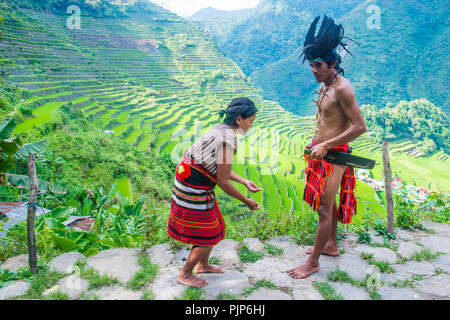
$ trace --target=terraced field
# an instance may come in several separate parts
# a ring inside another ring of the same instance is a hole
[[[52,111],[65,104],[69,104],[99,126],[142,150],[151,150],[170,153],[176,162],[193,139],[220,122],[217,112],[236,96],[248,96],[255,102],[259,110],[251,132],[239,139],[239,150],[233,170],[240,175],[252,180],[263,188],[263,192],[251,196],[262,204],[270,216],[280,212],[291,215],[302,214],[305,208],[302,198],[304,175],[303,148],[311,140],[315,125],[314,117],[301,118],[286,111],[275,102],[263,100],[254,88],[249,85],[237,65],[222,55],[215,44],[196,26],[171,14],[144,14],[130,13],[128,18],[102,19],[82,17],[81,30],[68,30],[65,26],[65,18],[47,13],[36,14],[25,10],[30,18],[29,23],[10,25],[7,18],[2,29],[4,37],[0,47],[3,67],[9,71],[10,77],[16,84],[28,91],[29,97],[21,103],[33,107],[33,117],[28,118],[18,125],[16,131],[27,131],[50,120]],[[406,156],[405,152],[413,148],[407,141],[392,145],[392,167],[404,180],[425,186],[438,183],[441,188],[450,189],[449,157],[441,152],[428,159]],[[353,143],[355,153],[376,159],[377,165],[373,172],[375,178],[382,179],[381,146],[369,136],[365,135]],[[385,209],[374,199],[374,191],[362,182],[358,182],[359,210],[365,214],[383,215]],[[125,176],[123,188],[127,188]],[[245,193],[243,186],[238,186]]]

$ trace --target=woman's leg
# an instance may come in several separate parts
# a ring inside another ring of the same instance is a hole
[[[188,258],[182,270],[177,278],[178,282],[188,286],[195,287],[202,287],[208,284],[206,280],[199,278],[193,275],[192,272],[194,268],[205,255],[210,251],[210,247],[197,246],[193,246],[191,250]]]
[[[211,252],[214,246],[210,246],[208,251],[205,254],[200,260],[196,266],[195,269],[196,274],[201,273],[222,273],[225,271],[221,268],[216,266],[213,266],[208,263]]]

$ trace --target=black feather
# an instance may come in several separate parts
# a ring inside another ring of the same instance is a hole
[[[312,23],[306,35],[302,54],[299,58],[304,56],[303,63],[306,60],[314,60],[320,57],[325,60],[330,62],[337,59],[340,63],[341,59],[336,50],[339,45],[343,47],[344,50],[353,56],[346,47],[349,46],[341,41],[345,38],[359,45],[358,43],[344,36],[344,29],[342,25],[336,25],[333,19],[324,15],[322,22],[317,35],[315,35],[317,26],[320,16],[316,17]]]

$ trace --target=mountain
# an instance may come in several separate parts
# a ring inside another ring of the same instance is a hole
[[[253,84],[261,89],[261,93],[265,98],[277,101],[287,110],[299,115],[309,115],[314,114],[316,107],[311,101],[314,96],[313,91],[317,86],[307,64],[301,66],[298,60],[307,29],[316,15],[327,14],[343,25],[347,36],[358,42],[361,46],[350,46],[355,58],[346,55],[343,66],[354,87],[360,104],[372,104],[382,109],[387,103],[397,103],[403,100],[426,98],[436,105],[442,108],[445,113],[450,113],[447,80],[449,76],[449,62],[445,59],[449,41],[449,17],[448,2],[443,0],[433,0],[400,2],[392,1],[313,1],[263,0],[248,18],[232,26],[227,34],[219,34],[218,43],[224,54],[236,61]],[[374,5],[381,10],[381,29],[368,29],[367,22],[372,14],[369,7]]]
[[[193,139],[221,121],[218,114],[234,97],[245,96],[251,98],[258,107],[257,117],[250,132],[244,137],[239,135],[239,149],[233,169],[239,175],[254,182],[264,190],[256,194],[249,194],[244,186],[235,184],[239,190],[262,204],[267,217],[304,217],[311,212],[303,202],[304,170],[303,153],[305,145],[311,141],[315,126],[314,117],[301,117],[285,110],[278,103],[263,98],[234,61],[223,55],[213,37],[195,24],[156,6],[147,6],[145,1],[121,2],[107,17],[99,16],[97,10],[86,10],[81,18],[79,29],[67,28],[68,15],[51,7],[33,8],[25,5],[40,3],[32,0],[25,2],[0,2],[0,16],[5,19],[0,29],[3,35],[0,44],[0,121],[13,116],[17,123],[14,133],[25,143],[47,140],[48,149],[38,163],[39,178],[65,187],[69,190],[66,198],[58,200],[65,204],[77,203],[79,193],[85,191],[85,184],[95,183],[109,189],[113,183],[119,181],[131,188],[134,200],[144,195],[169,205],[174,171],[182,152],[193,143]],[[402,144],[391,143],[391,165],[405,182],[427,187],[428,183],[449,189],[450,180],[445,178],[450,157],[439,149],[426,159],[407,155],[403,151],[421,147],[420,142],[412,142],[409,135],[402,133]],[[373,178],[381,181],[383,174],[380,141],[367,134],[352,143],[356,154],[377,160],[377,165],[370,173]],[[358,180],[358,195],[361,211],[382,217],[385,213],[383,203],[369,185]],[[217,188],[218,198],[225,208],[237,204]],[[26,173],[26,163],[20,163],[13,173],[22,174]],[[418,131],[423,132],[427,127],[419,122]],[[226,216],[234,213],[232,208],[223,211]],[[424,122],[429,119],[421,112]]]
[[[253,9],[244,9],[228,11],[224,10],[219,10],[211,7],[207,7],[200,10],[196,13],[190,17],[189,16],[188,20],[193,21],[198,21],[215,19],[220,18],[234,18],[239,17],[248,13]]]

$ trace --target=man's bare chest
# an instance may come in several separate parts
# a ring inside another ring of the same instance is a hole
[[[316,103],[318,108],[317,111],[317,118],[324,120],[333,120],[333,118],[340,118],[342,111],[339,105],[339,103],[336,97],[334,88],[330,88],[327,90],[321,87],[319,92],[315,91],[318,96],[317,101],[312,100]]]

